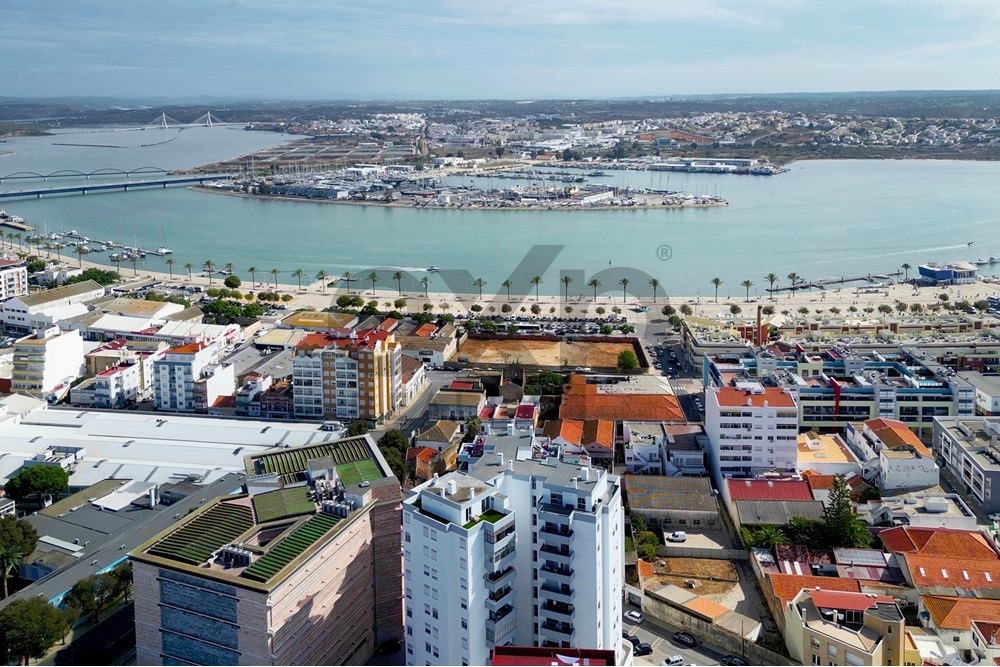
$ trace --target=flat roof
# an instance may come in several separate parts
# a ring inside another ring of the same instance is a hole
[[[631,509],[639,511],[674,510],[718,513],[719,509],[718,499],[712,487],[711,480],[707,478],[691,477],[667,477],[652,475],[625,475],[624,485],[628,493]]]
[[[976,389],[993,396],[1000,396],[1000,375],[994,374],[986,374],[976,371],[964,371],[959,373],[959,376],[968,380]]]
[[[797,446],[797,461],[800,467],[807,467],[811,464],[834,463],[861,463],[839,435],[817,434],[813,432],[798,435]]]

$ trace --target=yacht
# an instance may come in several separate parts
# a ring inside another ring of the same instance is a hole
[[[439,272],[440,269],[437,267],[432,265],[427,268],[427,272],[435,272],[433,273]]]
[[[984,265],[989,264],[989,260],[986,258],[979,258],[975,260],[975,264],[978,265]]]
[[[997,263],[1000,259],[1000,258],[999,258],[995,256],[990,256],[988,261],[990,265]]]

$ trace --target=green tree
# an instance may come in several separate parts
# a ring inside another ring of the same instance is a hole
[[[478,436],[482,429],[482,419],[476,415],[473,415],[466,420],[466,431],[463,440],[466,442],[471,442]]]
[[[753,536],[754,546],[764,548],[773,549],[774,546],[788,544],[788,539],[781,531],[778,526],[770,525],[758,526],[753,532]]]
[[[473,281],[474,286],[478,288],[479,294],[479,298],[482,298],[483,287],[487,284],[485,280],[481,278],[476,278],[474,282]]]
[[[501,312],[504,313],[508,313],[512,311],[512,307],[508,304],[504,303],[501,307]]]
[[[764,306],[762,309],[762,314],[765,316],[770,316],[774,314],[776,309],[772,306],[768,305],[769,306]]]
[[[901,266],[905,273],[904,281],[908,283],[908,271],[913,267],[908,263],[903,263]]]
[[[250,273],[252,281],[252,286],[256,288],[256,280],[255,275],[258,270],[256,266],[252,266],[247,269],[248,273]]]
[[[802,517],[793,517],[785,527],[783,531],[791,544],[795,544],[808,546],[812,548],[816,548],[822,544],[824,527],[823,522]]]
[[[225,278],[224,283],[225,286],[230,289],[235,289],[240,287],[242,283],[241,279],[235,275],[230,275]]]
[[[851,501],[849,488],[843,475],[837,474],[823,510],[824,521],[829,544],[833,547],[862,548],[870,546],[871,542],[871,537],[866,525],[855,512]]]
[[[402,310],[406,308],[407,304],[407,300],[400,298],[393,301],[393,307],[398,310]]]
[[[327,279],[329,276],[325,270],[319,270],[315,276],[315,280],[319,281],[320,285],[321,292],[325,292],[327,285]]]
[[[133,582],[133,570],[131,561],[125,561],[114,567],[109,574],[114,587],[114,599],[121,597],[127,603],[129,595]]]
[[[807,307],[800,307],[797,312],[798,312],[803,315],[807,315],[810,311]]]
[[[731,314],[735,316],[740,314],[742,311],[741,307],[736,304],[731,304],[730,309]]]
[[[623,303],[625,303],[627,299],[627,289],[630,282],[631,281],[627,278],[622,277],[617,283],[622,287],[623,291]]]
[[[679,309],[681,314],[686,317],[691,316],[693,312],[690,306],[686,304],[682,304]]]
[[[714,286],[715,290],[715,302],[718,303],[718,292],[719,288],[723,282],[721,278],[715,277],[709,282]]]
[[[569,287],[573,280],[571,276],[567,275],[563,275],[560,280],[564,287],[564,298],[568,301],[568,293]]]
[[[594,292],[594,299],[596,302],[597,296],[597,290],[601,287],[601,283],[598,279],[594,278],[587,282],[587,286],[592,288]]]
[[[18,569],[24,560],[24,555],[19,546],[15,545],[7,545],[5,546],[0,546],[0,576],[2,576],[3,583],[2,587],[4,600],[9,596],[8,581],[10,575]]]
[[[769,284],[769,291],[772,298],[774,297],[774,287],[775,283],[779,280],[778,276],[772,272],[765,276],[765,280],[767,280]]]
[[[348,424],[347,433],[348,437],[363,435],[368,433],[368,424],[363,420],[353,420]]]
[[[184,267],[187,271],[189,283],[192,279],[192,276],[193,264],[189,262],[184,265]]]
[[[274,279],[274,289],[278,289],[278,276],[280,272],[277,268],[272,268],[269,272]]]
[[[59,466],[36,465],[23,468],[13,477],[9,479],[5,487],[6,494],[18,501],[32,495],[40,496],[47,494],[55,496],[68,488],[68,474]]]
[[[512,286],[512,281],[508,279],[509,280],[505,280],[501,283],[501,287],[505,288],[507,293],[507,298],[509,302],[510,298],[510,290]]]
[[[368,274],[368,280],[372,285],[372,294],[376,294],[376,285],[379,280],[379,276],[377,272],[373,271]]]
[[[648,531],[648,526],[646,521],[644,517],[640,515],[631,515],[631,522],[633,530],[633,534],[637,534]]]
[[[213,276],[215,270],[215,266],[213,260],[206,260],[203,264],[203,269],[208,275],[210,285],[212,284]]]
[[[116,584],[110,575],[106,574],[96,574],[77,582],[66,597],[66,604],[79,610],[81,617],[89,617],[95,624],[100,622],[100,614],[116,597]]]
[[[652,278],[647,282],[652,288],[653,303],[656,303],[657,294],[657,290],[660,285],[660,280],[656,278]]]
[[[536,303],[531,306],[530,310],[532,314],[538,316],[541,312],[541,307]]]
[[[609,324],[603,324],[600,328],[600,333],[605,336],[610,336],[613,332],[613,327]]]
[[[297,290],[301,291],[301,281],[305,274],[302,268],[296,268],[291,274],[297,281]]]
[[[530,283],[535,287],[536,291],[536,302],[539,298],[539,285],[543,282],[541,276],[535,276],[531,278]]]
[[[89,252],[88,248],[85,246],[76,246],[73,251],[78,257],[79,262],[78,266],[82,267],[83,256]]]
[[[175,262],[174,258],[169,258],[164,262],[168,268],[169,276],[172,281],[173,275],[172,273]]]
[[[893,310],[892,307],[886,304],[880,304],[877,309],[879,313],[887,314],[891,314]]]
[[[676,310],[673,306],[665,305],[661,310],[661,314],[668,317],[676,314]]]
[[[405,454],[409,444],[407,437],[399,429],[391,429],[384,434],[378,441],[378,446],[393,473],[399,480],[403,479],[405,467]]]
[[[36,660],[45,656],[48,651],[63,636],[67,626],[65,615],[45,600],[35,597],[24,600],[15,600],[0,611],[0,659],[5,664],[15,663],[28,665],[32,659]]]
[[[634,352],[629,349],[624,349],[618,354],[617,361],[617,368],[619,372],[625,372],[633,370],[638,367],[638,361]]]
[[[750,280],[748,279],[741,282],[741,286],[743,286],[746,290],[746,299],[749,303],[749,289],[755,284]]]
[[[425,298],[429,298],[429,287],[430,281],[429,277],[425,276],[420,279],[420,285],[424,288],[425,292]]]
[[[792,272],[785,277],[790,281],[792,294],[794,295],[797,285],[801,279],[796,272]]]

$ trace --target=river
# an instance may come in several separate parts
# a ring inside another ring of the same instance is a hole
[[[619,277],[631,278],[630,292],[649,296],[648,275],[661,280],[661,293],[709,296],[713,276],[723,279],[720,295],[743,295],[742,280],[752,280],[751,296],[768,286],[764,276],[773,271],[784,285],[790,271],[806,279],[895,271],[904,263],[917,264],[1000,255],[1000,163],[920,160],[896,161],[799,161],[787,173],[772,177],[620,171],[593,181],[722,196],[732,202],[730,207],[686,210],[502,211],[442,210],[351,206],[249,199],[176,188],[4,202],[2,206],[42,231],[76,230],[92,238],[173,248],[176,273],[188,262],[199,268],[207,259],[220,266],[232,261],[241,275],[255,265],[263,276],[276,267],[283,283],[295,283],[290,273],[300,267],[310,280],[321,269],[332,275],[381,267],[411,272],[403,286],[412,290],[428,266],[465,270],[487,282],[486,291],[497,291],[532,245],[564,245],[550,269],[528,269],[542,275],[541,293],[561,293],[560,270],[574,278],[569,293],[591,292],[585,283],[598,274],[602,292],[620,293]],[[67,168],[87,172],[103,168],[130,169],[148,166],[170,169],[186,168],[241,155],[286,141],[290,137],[226,127],[118,132],[61,131],[57,136],[16,138],[0,143],[0,176],[22,171],[49,173]],[[45,186],[40,181],[6,181],[0,190]],[[139,266],[165,271],[164,258],[149,256]],[[117,144],[122,148],[66,146],[57,143]],[[431,290],[446,288],[442,278],[430,274]],[[535,291],[523,278],[512,290]],[[1000,269],[998,264],[981,268],[989,275]],[[393,284],[388,273],[382,273],[382,286]],[[68,178],[50,184],[72,184]]]

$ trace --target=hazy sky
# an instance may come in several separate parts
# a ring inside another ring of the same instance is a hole
[[[269,0],[70,0],[64,1],[2,0],[3,39],[0,96],[236,96],[242,98],[514,98],[638,96],[679,94],[916,89],[1000,89],[1000,0]]]

